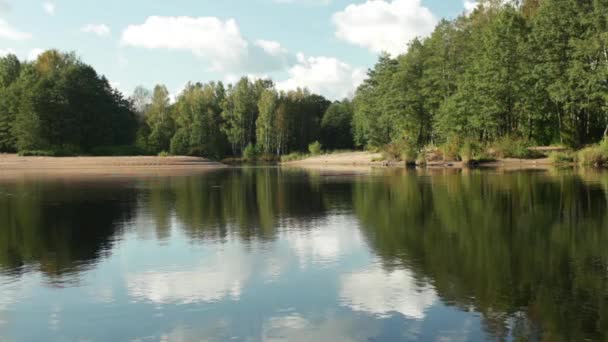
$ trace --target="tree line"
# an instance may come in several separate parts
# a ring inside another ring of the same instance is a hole
[[[386,54],[381,55],[376,65],[370,70],[368,79],[359,87],[354,100],[354,135],[357,146],[380,147],[390,143],[419,148],[428,144],[461,143],[467,139],[479,143],[490,143],[502,139],[516,139],[539,145],[558,144],[575,147],[599,141],[606,132],[608,121],[608,2],[601,0],[529,0],[517,1],[485,0],[471,13],[452,20],[442,20],[429,37],[411,41],[407,52],[394,58]]]
[[[303,88],[287,92],[278,91],[271,80],[254,80],[244,77],[235,84],[226,86],[221,82],[189,83],[173,102],[166,86],[158,85],[152,90],[138,86],[129,99],[111,86],[106,78],[98,75],[92,67],[84,63],[73,54],[51,50],[41,54],[35,62],[23,62],[13,55],[0,58],[0,152],[14,152],[51,154],[150,154],[167,153],[221,158],[227,156],[240,156],[247,150],[250,154],[263,155],[273,158],[290,152],[305,151],[311,143],[319,141],[328,149],[345,149],[353,147],[351,128],[352,108],[348,100],[332,102]]]
[[[520,1],[482,0],[474,11],[452,20],[442,20],[428,38],[411,40],[407,53],[394,57],[383,53],[351,100],[332,102],[305,89],[278,91],[271,80],[252,80],[245,78],[226,86],[221,82],[191,83],[172,101],[167,87],[158,84],[152,91],[139,86],[129,99],[113,88],[106,79],[71,53],[48,51],[32,62],[23,62],[13,55],[0,58],[0,152],[46,151],[74,154],[146,154],[169,153],[219,158],[227,156],[262,155],[274,158],[288,153],[306,151],[311,143],[320,142],[326,150],[361,148],[392,150],[415,157],[426,146],[447,146],[457,151],[467,146],[487,146],[502,141],[517,141],[521,146],[559,144],[576,148],[601,140],[608,132],[608,2],[601,0],[524,0]]]

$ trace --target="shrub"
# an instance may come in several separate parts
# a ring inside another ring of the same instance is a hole
[[[419,152],[415,145],[406,139],[402,139],[402,140],[395,142],[390,143],[384,146],[382,150],[382,155],[384,160],[393,161],[404,161],[408,163],[413,163],[416,159],[419,153]]]
[[[32,156],[51,157],[56,157],[57,155],[58,154],[54,151],[46,150],[26,150],[22,151],[19,151],[18,154],[20,156]]]
[[[162,152],[158,153],[158,157],[168,157],[172,155],[169,152],[165,151],[160,151]]]
[[[250,144],[246,146],[246,147],[243,151],[243,159],[245,159],[247,161],[255,160],[257,157],[258,153],[257,149],[254,145],[250,143]]]
[[[281,156],[281,162],[287,162],[305,159],[308,155],[300,153],[292,153],[290,154]]]
[[[574,161],[574,158],[572,154],[568,152],[560,152],[554,151],[556,152],[551,152],[549,156],[550,161],[555,164],[561,164],[570,163]]]
[[[469,139],[465,140],[460,149],[459,154],[460,158],[463,162],[467,164],[471,162],[480,158],[481,150],[480,144],[476,142]]]
[[[525,139],[508,137],[504,137],[495,142],[493,150],[494,150],[494,155],[501,158],[519,158],[524,159],[537,158],[541,156],[538,152],[533,151],[529,149],[533,144],[529,140]]]
[[[311,155],[313,156],[320,155],[322,152],[322,146],[320,142],[319,141],[315,141],[308,146],[308,149]]]
[[[580,165],[584,165],[603,166],[608,165],[608,149],[603,141],[600,145],[592,146],[585,148],[578,152],[577,158]]]
[[[456,161],[460,159],[460,155],[461,143],[460,138],[456,137],[452,137],[447,140],[440,148],[443,156],[443,161]]]

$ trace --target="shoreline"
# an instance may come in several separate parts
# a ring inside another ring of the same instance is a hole
[[[154,156],[104,157],[24,157],[13,154],[0,154],[0,179],[9,179],[31,177],[36,177],[95,178],[138,177],[149,177],[167,175],[185,175],[196,174],[226,168],[224,164],[203,158],[193,157],[158,157]]]
[[[373,168],[401,168],[408,167],[405,162],[374,161],[381,157],[381,153],[361,152],[345,152],[341,153],[329,154],[311,157],[300,160],[281,163],[282,166],[312,168],[337,167],[346,168],[351,167],[360,169],[364,167]],[[504,158],[496,160],[478,163],[474,165],[466,165],[463,161],[445,162],[441,161],[429,162],[419,168],[438,169],[489,168],[512,169],[545,169],[562,166],[577,166],[573,163],[559,164],[553,163],[549,158],[529,159]]]

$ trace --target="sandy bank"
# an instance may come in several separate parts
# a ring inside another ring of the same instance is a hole
[[[377,153],[363,152],[345,152],[312,157],[301,160],[284,163],[281,165],[308,168],[337,168],[345,170],[350,167],[360,169],[364,167],[388,167],[392,166],[399,167],[404,167],[406,163],[391,163],[380,161],[373,161],[381,159],[381,154]],[[549,168],[553,166],[549,158],[537,159],[522,159],[508,158],[479,164],[478,167],[486,167],[511,169]],[[425,166],[428,168],[463,168],[467,166],[461,162],[430,162]]]
[[[227,167],[223,164],[198,157],[152,157],[146,156],[124,157],[21,157],[14,154],[0,154],[0,178],[13,178],[17,176],[37,175],[35,176],[45,175],[56,176],[61,175],[69,177],[82,176],[129,176],[184,175],[202,172]]]
[[[281,165],[306,166],[317,166],[321,165],[336,166],[382,166],[384,162],[373,162],[382,157],[380,153],[361,152],[346,152],[342,153],[336,153],[310,157],[305,159],[283,163]]]

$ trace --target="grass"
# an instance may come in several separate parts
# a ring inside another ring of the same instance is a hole
[[[294,153],[289,153],[291,154],[281,156],[281,162],[288,162],[302,160],[307,158],[311,156],[308,154],[301,153],[297,152]]]
[[[570,152],[552,152],[549,154],[549,158],[552,164],[566,164],[571,163],[575,161],[575,156]]]
[[[55,151],[41,150],[26,150],[22,151],[19,151],[17,155],[26,157],[30,156],[51,157],[57,157],[58,155],[59,154]]]

